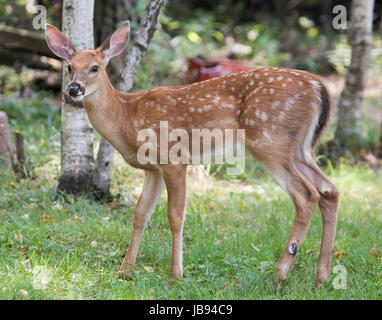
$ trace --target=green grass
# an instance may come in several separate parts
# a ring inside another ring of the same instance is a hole
[[[164,193],[144,234],[133,278],[128,281],[119,280],[116,275],[132,233],[132,219],[135,200],[133,196],[142,185],[142,173],[129,167],[117,155],[113,173],[113,193],[121,196],[111,204],[102,204],[84,198],[56,197],[57,178],[59,174],[59,122],[57,118],[50,119],[18,120],[14,118],[11,122],[14,128],[21,130],[25,136],[28,157],[33,165],[34,179],[18,181],[6,165],[0,165],[0,299],[382,299],[382,236],[382,171],[371,171],[361,166],[353,166],[343,163],[336,169],[326,168],[327,174],[341,191],[341,198],[335,252],[342,252],[333,261],[332,267],[343,265],[347,271],[347,288],[338,290],[331,285],[335,275],[325,285],[314,290],[313,285],[322,231],[320,213],[316,212],[289,279],[280,287],[274,280],[274,267],[288,239],[293,220],[293,206],[285,193],[254,163],[248,163],[247,178],[243,183],[212,179],[203,186],[191,184],[188,192],[187,211],[184,232],[184,264],[185,278],[169,283],[168,278],[171,255],[171,234],[168,226]]]
[[[157,207],[144,235],[133,279],[129,281],[118,280],[116,275],[132,232],[132,218],[134,201],[129,195],[141,182],[142,175],[132,169],[119,165],[115,172],[114,191],[119,191],[125,201],[107,205],[80,198],[56,198],[56,181],[46,176],[30,181],[15,182],[13,174],[1,172],[0,223],[0,299],[26,298],[19,292],[26,289],[29,298],[36,299],[254,299],[382,299],[382,262],[373,248],[381,251],[382,206],[381,201],[382,188],[380,183],[382,175],[358,167],[352,168],[343,166],[329,175],[342,191],[335,251],[346,250],[340,260],[334,259],[333,266],[341,264],[348,270],[347,289],[337,290],[332,287],[332,280],[317,290],[312,289],[320,242],[321,228],[320,214],[316,213],[289,280],[280,288],[273,280],[274,267],[289,234],[293,218],[293,206],[285,194],[266,177],[254,184],[252,190],[239,184],[217,181],[199,191],[194,185],[189,192],[184,238],[184,265],[186,278],[168,285],[168,277],[171,249],[171,235],[167,224],[165,194]],[[39,276],[32,272],[44,267],[51,279],[44,290],[34,288]],[[22,263],[29,259],[29,266]]]

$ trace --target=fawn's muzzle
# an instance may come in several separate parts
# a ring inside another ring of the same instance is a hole
[[[77,97],[84,94],[84,91],[78,83],[71,83],[68,88],[68,94],[72,97]]]

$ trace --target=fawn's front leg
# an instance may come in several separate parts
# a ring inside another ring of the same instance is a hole
[[[186,197],[186,178],[187,166],[183,165],[167,165],[162,167],[163,177],[167,188],[168,198],[168,216],[170,227],[172,234],[172,258],[170,278],[183,278],[182,252],[182,237],[184,218],[184,213]]]
[[[161,173],[158,169],[157,171],[145,171],[145,177],[141,195],[136,206],[134,214],[134,228],[133,233],[128,250],[122,263],[117,276],[122,279],[129,278],[136,260],[138,249],[144,229],[155,207],[156,203],[160,196],[163,188],[163,178]]]

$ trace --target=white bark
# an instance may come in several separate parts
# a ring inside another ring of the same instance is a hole
[[[10,159],[11,155],[10,156],[11,146],[11,136],[9,127],[8,118],[6,113],[2,111],[0,111],[0,158],[6,160]]]
[[[66,69],[66,63],[64,63],[63,81],[62,90],[63,94],[62,103],[62,124],[61,147],[61,173],[58,190],[62,192],[79,193],[85,190],[89,187],[94,166],[93,147],[93,130],[87,116],[86,112],[81,103],[74,103],[66,94],[66,90],[69,83],[69,79]],[[71,41],[74,46],[77,50],[91,49],[94,47],[93,30],[93,22],[94,0],[63,0],[63,22],[62,31]]]
[[[361,125],[363,93],[367,80],[371,57],[370,53],[372,45],[372,27],[374,0],[353,0],[351,11],[351,34],[350,32],[352,51],[351,64],[346,77],[345,86],[341,95],[339,104],[338,121],[338,127],[336,135],[341,144],[346,143],[348,139],[352,137],[356,139],[356,137],[361,135]]]
[[[160,10],[163,4],[163,0],[151,0],[147,6],[134,40],[132,44],[129,48],[125,57],[125,65],[121,73],[119,89],[122,91],[127,92],[131,90],[133,86],[133,80],[139,65],[157,28],[158,27]],[[110,187],[113,159],[114,153],[114,149],[109,142],[102,138],[97,156],[96,168],[93,177],[93,184],[97,194],[102,195],[108,195]]]

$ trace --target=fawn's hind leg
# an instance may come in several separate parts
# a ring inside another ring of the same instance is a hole
[[[333,184],[316,165],[315,163],[309,164],[296,160],[296,168],[314,185],[320,194],[319,206],[321,211],[323,226],[321,245],[319,261],[318,262],[315,282],[315,286],[329,278],[335,238],[337,219],[337,214],[339,198],[339,191]]]
[[[292,162],[284,162],[286,163],[281,163],[277,166],[268,167],[268,169],[273,178],[286,190],[294,204],[295,210],[295,218],[291,234],[286,246],[276,266],[276,276],[278,280],[283,281],[287,279],[290,271],[295,259],[298,250],[308,229],[313,213],[319,202],[320,196],[316,189],[296,168]]]

